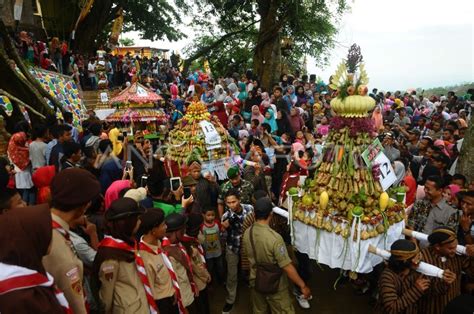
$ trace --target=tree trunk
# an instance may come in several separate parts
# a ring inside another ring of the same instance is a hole
[[[113,0],[101,0],[99,1],[95,1],[89,13],[85,18],[78,26],[75,34],[75,38],[72,45],[74,51],[85,53],[93,53],[97,49],[95,41],[99,33],[100,34],[107,24],[111,22],[115,18],[118,11],[118,5],[112,9],[114,2]]]
[[[260,5],[259,12],[261,19],[259,32],[253,60],[254,73],[258,76],[262,87],[270,91],[274,83],[276,83],[280,74],[281,55],[280,51],[281,47],[280,40],[280,24],[278,20],[278,1],[271,1],[269,2],[263,1]]]
[[[470,121],[469,126],[465,134],[460,154],[458,160],[456,168],[456,173],[460,173],[467,177],[468,183],[474,181],[474,113],[471,113],[471,117]]]

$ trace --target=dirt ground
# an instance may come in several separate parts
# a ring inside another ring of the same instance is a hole
[[[348,314],[369,313],[373,312],[373,308],[369,303],[369,295],[360,296],[356,295],[352,286],[346,281],[339,285],[335,291],[333,285],[339,275],[339,270],[329,268],[323,265],[321,270],[314,262],[312,277],[309,284],[314,298],[310,302],[311,308],[307,310],[301,309],[294,298],[294,306],[297,313],[313,313],[324,314],[341,313]],[[237,299],[231,314],[251,314],[250,291],[248,287],[241,281],[238,288]],[[226,292],[225,287],[213,284],[209,293],[209,298],[212,314],[220,314],[225,303]]]

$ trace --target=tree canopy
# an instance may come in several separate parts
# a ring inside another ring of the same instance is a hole
[[[282,65],[282,52],[284,53],[283,62],[292,71],[299,70],[304,55],[312,56],[320,63],[327,63],[327,54],[334,45],[338,20],[346,8],[346,2],[342,0],[328,3],[320,0],[313,1],[303,0],[243,0],[237,1],[213,0],[197,0],[202,13],[193,20],[193,25],[199,28],[199,35],[194,42],[187,47],[186,52],[188,58],[185,62],[185,68],[194,60],[205,57],[209,61],[212,71],[221,74],[231,72],[236,68],[242,70],[252,66],[255,73],[268,88],[281,73]],[[282,41],[286,46],[282,48]],[[208,19],[212,16],[212,22]]]

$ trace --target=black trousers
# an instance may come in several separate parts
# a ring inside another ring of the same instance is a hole
[[[296,268],[299,275],[304,281],[306,283],[308,283],[310,279],[311,275],[311,265],[309,257],[307,254],[299,252],[296,250],[294,251],[297,262],[297,266]],[[295,286],[295,290],[296,289],[300,292],[298,287]]]
[[[175,305],[175,301],[174,296],[158,300],[154,300],[157,306],[160,313],[173,314],[179,314],[179,308],[177,302]]]
[[[189,313],[192,314],[210,314],[210,311],[208,297],[207,286],[206,288],[200,291],[198,297],[195,297],[193,304],[191,304],[188,308]]]

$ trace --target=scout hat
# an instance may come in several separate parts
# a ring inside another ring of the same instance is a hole
[[[125,198],[120,198],[112,202],[110,206],[105,215],[105,218],[109,221],[119,220],[133,216],[137,216],[142,214],[144,212],[143,208],[139,207],[138,203],[132,198],[124,197]]]
[[[140,229],[143,233],[147,233],[153,229],[154,228],[162,224],[165,220],[165,218],[163,210],[158,208],[148,208],[150,209],[146,209],[145,213],[143,213],[140,217],[141,224],[140,225]]]
[[[456,234],[453,229],[443,226],[444,227],[439,227],[434,229],[432,233],[428,236],[428,240],[430,244],[430,245],[443,244],[450,243],[456,240],[457,239]]]
[[[176,231],[182,229],[186,226],[186,217],[183,215],[175,213],[172,213],[166,217],[165,220],[167,227],[167,232],[171,232]]]
[[[412,258],[417,256],[419,252],[419,250],[418,246],[414,243],[408,240],[402,239],[395,241],[391,246],[391,258],[401,261],[406,261],[412,259]]]
[[[193,235],[198,233],[202,224],[204,220],[202,214],[197,213],[193,212],[195,213],[191,213],[188,215],[188,219],[186,225],[186,230],[189,235]]]
[[[237,177],[240,173],[239,172],[239,168],[237,166],[233,166],[229,168],[227,172],[227,175],[229,179],[233,179]]]
[[[53,179],[51,185],[51,196],[54,204],[55,203],[66,206],[72,206],[84,204],[92,200],[98,196],[101,190],[100,182],[87,170],[76,168],[69,168],[58,173]]]

